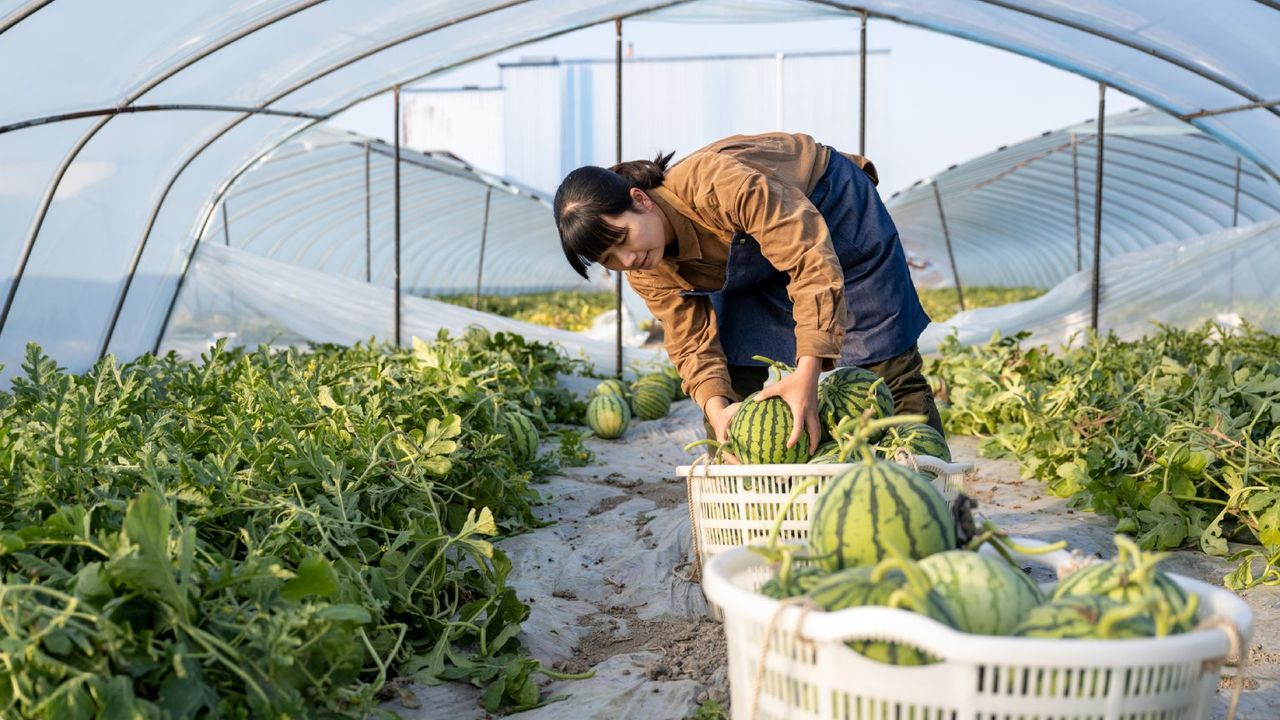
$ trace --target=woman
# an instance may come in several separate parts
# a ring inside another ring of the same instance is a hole
[[[822,435],[817,409],[818,374],[835,366],[860,365],[885,378],[899,413],[922,413],[939,432],[943,430],[915,342],[929,321],[916,295],[895,226],[875,190],[875,168],[863,157],[843,155],[803,134],[736,135],[703,147],[668,169],[671,154],[625,163],[608,170],[587,165],[568,174],[555,194],[554,211],[566,258],[582,277],[592,262],[623,272],[663,327],[666,347],[682,378],[686,392],[699,404],[717,438],[723,441],[739,400],[762,387],[769,371],[754,354],[795,363],[797,369],[757,397],[782,397],[794,411],[795,423],[788,447],[807,429],[812,452]]]

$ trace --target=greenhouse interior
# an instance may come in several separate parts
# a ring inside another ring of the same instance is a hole
[[[504,0],[0,1],[0,263],[6,267],[0,323],[0,718],[603,718],[704,720],[881,718],[1272,719],[1280,717],[1280,286],[1280,3],[1273,0],[1062,2],[1039,0]],[[621,162],[682,150],[652,183]],[[943,65],[963,45],[990,62],[960,79]],[[706,38],[652,57],[629,36]],[[927,96],[950,83],[973,103],[944,109]],[[497,62],[498,84],[449,80]],[[902,118],[925,114],[932,131],[912,138]],[[1002,91],[1006,63],[1034,81]],[[588,53],[570,60],[521,52]]]

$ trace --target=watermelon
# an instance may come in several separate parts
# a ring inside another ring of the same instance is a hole
[[[927,478],[907,467],[883,460],[857,464],[834,478],[815,500],[810,520],[810,544],[823,566],[833,570],[877,563],[890,554],[889,545],[906,558],[919,560],[935,553],[954,549],[956,541],[954,524],[947,502]]]
[[[1194,611],[1187,612],[1189,599],[1185,592],[1163,572],[1153,567],[1147,568],[1145,573],[1138,572],[1138,567],[1128,557],[1119,559],[1092,563],[1076,570],[1059,582],[1052,594],[1052,599],[1056,600],[1071,597],[1087,597],[1102,596],[1123,604],[1141,602],[1152,589],[1166,604],[1171,615],[1189,615],[1172,625],[1171,631],[1177,633],[1189,631],[1195,624]]]
[[[1023,621],[1015,627],[1012,634],[1019,637],[1065,639],[1121,639],[1155,637],[1156,625],[1149,611],[1131,614],[1131,608],[1123,603],[1106,597],[1092,596],[1072,596],[1053,600],[1031,610]]]
[[[645,383],[637,383],[632,387],[631,408],[634,415],[643,420],[652,420],[662,418],[667,414],[672,398],[669,387],[665,384],[658,381],[652,381]]]
[[[621,380],[614,378],[610,378],[599,383],[591,392],[588,398],[593,398],[600,395],[611,394],[629,400],[631,395],[628,385]]]
[[[792,568],[787,583],[783,583],[780,576],[772,577],[762,585],[759,592],[769,598],[780,599],[802,595],[808,592],[816,585],[831,574],[827,571],[813,566],[800,566]]]
[[[922,596],[909,590],[906,575],[897,571],[890,571],[877,580],[874,566],[852,567],[830,575],[816,583],[806,594],[825,610],[832,611],[855,607],[876,606],[895,606],[895,592],[903,603],[903,609],[915,611],[954,628],[956,621],[946,602],[935,593],[928,591]],[[914,647],[885,641],[860,640],[846,643],[851,649],[870,659],[889,664],[914,666],[935,663],[937,659]]]
[[[588,404],[586,414],[587,424],[598,437],[609,439],[617,438],[623,434],[628,427],[631,417],[630,407],[624,398],[611,394],[603,394],[591,399]]]
[[[845,367],[837,369],[820,382],[818,390],[819,414],[827,433],[832,435],[841,421],[847,418],[858,418],[869,408],[875,408],[872,419],[892,416],[894,411],[892,394],[880,377],[870,371],[856,367]],[[868,441],[875,442],[883,430],[872,433]]]
[[[950,462],[952,458],[948,445],[942,435],[935,428],[923,423],[906,423],[898,426],[889,427],[877,443],[877,448],[886,456],[893,457],[895,450],[902,448],[914,455],[924,455],[938,458]]]
[[[810,457],[808,433],[802,430],[796,444],[787,449],[786,444],[793,428],[793,413],[786,401],[777,396],[757,401],[754,393],[744,400],[733,416],[728,432],[730,440],[728,448],[742,463],[753,464],[805,463]]]
[[[809,464],[827,464],[851,462],[847,459],[842,460],[839,456],[840,448],[836,442],[828,442],[819,446],[813,457],[809,460]]]
[[[512,450],[512,457],[519,464],[524,464],[533,460],[536,456],[537,446],[539,437],[535,426],[530,418],[522,413],[513,412],[505,414],[504,421],[507,432],[508,441]]]
[[[986,635],[1009,635],[1031,610],[1046,601],[1043,594],[1027,575],[1004,559],[965,550],[951,550],[931,555],[919,561],[918,566],[928,579],[932,590],[942,596],[955,612],[958,629],[964,632]]]
[[[678,396],[680,388],[680,380],[672,378],[666,374],[661,372],[656,372],[644,375],[639,378],[633,386],[642,384],[653,383],[658,384],[667,389],[670,393],[673,399]]]

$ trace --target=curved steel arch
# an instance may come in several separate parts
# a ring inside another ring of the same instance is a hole
[[[41,199],[38,209],[19,256],[18,266],[0,313],[0,335],[2,333],[37,237],[58,187],[70,166],[84,147],[115,115],[105,115],[85,132],[64,157],[57,168]],[[225,36],[158,74],[127,95],[121,102],[121,106],[128,106],[161,83],[204,58],[237,41],[324,0],[303,0],[298,3]],[[127,294],[127,288],[132,282],[141,253],[137,251],[131,263],[124,290],[119,295]],[[118,317],[118,311],[112,318],[100,355],[103,356]]]
[[[326,118],[332,117],[355,105],[385,92],[396,85],[408,84],[511,49],[566,34],[598,24],[600,20],[552,31],[497,48],[488,50],[432,69],[354,99],[347,104],[335,109]],[[153,352],[157,352],[164,335],[199,241],[195,239],[187,258],[183,264],[175,290],[153,348]],[[225,192],[247,169],[258,158],[254,158],[245,164],[221,185],[215,194],[213,202],[209,205],[196,237],[203,236],[212,213],[212,208],[216,206]],[[363,58],[353,59],[331,68],[289,88],[263,103],[268,105],[316,80]],[[214,142],[245,118],[240,119],[217,133],[196,151],[171,179],[170,188],[185,167]],[[686,3],[694,0],[669,0],[635,12],[618,16],[622,18],[631,17]],[[280,138],[272,146],[256,157],[261,157],[313,126],[314,122]],[[402,43],[427,34],[432,30],[425,30],[397,41]],[[155,209],[156,215],[167,194],[167,189]],[[496,12],[504,6],[478,15]],[[511,5],[529,0],[521,0]]]
[[[18,9],[0,22],[0,36],[8,30],[39,10],[53,2],[53,0],[34,0],[25,6]]]
[[[945,24],[911,19],[891,13],[869,10],[863,6],[843,3],[836,0],[804,0],[809,2],[845,10],[849,12],[867,12],[869,16],[892,21],[901,24],[941,33],[1033,58],[1057,68],[1122,90],[1126,93],[1152,106],[1163,110],[1172,115],[1183,116],[1182,108],[1175,108],[1143,91],[1128,84],[1121,85],[1084,68],[1070,65],[1057,57],[1031,52],[1029,48],[960,30]],[[1250,150],[1241,148],[1243,153],[1261,169],[1280,183],[1280,170],[1260,161]],[[1222,141],[1218,133],[1212,127],[1198,119],[1187,120],[1207,134]],[[1230,87],[1223,85],[1224,89],[1234,92]],[[1132,49],[1141,50],[1130,45],[1125,45]],[[1280,108],[1271,108],[1279,113]]]

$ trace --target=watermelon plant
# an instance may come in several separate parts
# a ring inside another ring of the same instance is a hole
[[[1195,329],[1160,328],[1151,336],[1132,342],[1090,334],[1080,346],[1052,353],[1046,346],[1023,347],[1026,334],[996,338],[986,346],[962,347],[952,339],[943,343],[938,357],[927,360],[926,372],[936,379],[944,421],[952,432],[983,436],[980,449],[984,456],[1017,459],[1025,476],[1039,479],[1053,494],[1072,498],[1073,505],[1117,517],[1117,531],[1133,535],[1141,548],[1151,551],[1197,545],[1205,552],[1235,560],[1237,566],[1223,579],[1228,587],[1242,589],[1259,583],[1280,584],[1280,338],[1246,325],[1231,331],[1209,323]],[[1232,550],[1228,541],[1247,544]]]
[[[489,709],[531,707],[539,702],[538,674],[555,674],[529,657],[517,638],[529,610],[508,583],[511,564],[492,539],[539,523],[531,509],[541,499],[530,482],[554,466],[528,451],[539,427],[580,417],[581,404],[556,384],[556,375],[580,369],[553,347],[477,330],[405,348],[319,346],[307,352],[211,348],[198,364],[149,355],[122,366],[109,357],[81,376],[68,374],[32,345],[11,393],[0,393],[0,507],[0,621],[6,632],[0,716],[46,718],[139,717],[370,717],[397,680],[436,683],[460,678],[484,688],[482,700]]]

